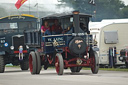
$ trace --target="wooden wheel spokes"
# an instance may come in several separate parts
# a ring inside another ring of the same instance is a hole
[[[62,55],[59,53],[57,53],[55,59],[55,63],[56,71],[58,75],[63,75],[64,64]]]
[[[29,64],[30,72],[34,71],[33,70],[33,64],[32,55],[30,53],[29,58]]]

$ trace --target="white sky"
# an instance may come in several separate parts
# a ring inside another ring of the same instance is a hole
[[[28,0],[28,1],[24,3],[29,3],[29,1],[30,1],[31,4],[38,3],[36,2],[43,4],[56,4],[57,2],[57,0],[32,0]],[[16,3],[18,1],[16,0],[0,0],[0,3]],[[121,0],[124,1],[125,4],[128,5],[128,0]]]
[[[128,0],[121,0],[124,1],[125,5],[128,5]]]
[[[57,0],[31,0],[30,1],[30,3],[36,3],[38,1],[38,3],[49,4],[57,3]],[[17,0],[0,0],[0,3],[13,3],[17,2]],[[121,0],[124,1],[125,4],[128,5],[128,0]],[[28,1],[28,2],[25,3],[28,3],[29,2],[29,0]]]
[[[31,4],[38,3],[36,2],[43,4],[56,4],[57,2],[57,0],[29,0],[26,2],[24,3],[29,3],[30,2]],[[0,0],[0,3],[15,3],[19,0]]]

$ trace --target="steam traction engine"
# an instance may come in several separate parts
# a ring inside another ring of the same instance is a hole
[[[58,75],[62,75],[63,74],[63,70],[69,68],[71,69],[71,72],[81,72],[79,71],[83,68],[81,67],[91,67],[92,73],[97,75],[99,67],[99,62],[98,57],[96,51],[98,51],[98,48],[94,48],[92,42],[92,35],[90,35],[90,33],[88,29],[89,17],[92,17],[89,15],[80,13],[77,11],[72,12],[74,13],[64,14],[56,14],[49,16],[41,18],[41,24],[42,26],[44,21],[48,21],[49,22],[49,26],[52,25],[54,20],[57,19],[62,24],[60,24],[63,30],[62,34],[53,34],[51,30],[51,35],[43,35],[40,30],[25,31],[24,36],[25,34],[25,44],[29,46],[30,50],[31,50],[29,56],[29,65],[31,74],[39,74],[41,70],[42,65],[43,66],[45,70],[50,66],[51,66],[55,65],[56,71]],[[84,23],[82,24],[87,26],[82,26],[84,27],[83,29],[81,25],[80,27],[80,23]]]

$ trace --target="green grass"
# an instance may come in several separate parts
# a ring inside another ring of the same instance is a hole
[[[6,64],[6,67],[12,67],[19,68],[21,66],[7,66]]]
[[[110,71],[124,71],[128,72],[128,69],[124,68],[99,68],[99,70]],[[82,68],[85,70],[92,70],[89,68]]]
[[[128,73],[128,69],[124,68],[100,68],[100,70],[111,71],[127,71]]]
[[[99,70],[108,71],[123,71],[128,72],[128,69],[124,68],[99,68]],[[10,67],[19,68],[21,66],[7,66],[6,64],[6,67]],[[86,70],[90,70],[92,69],[88,67],[86,68],[84,67],[81,69]],[[55,69],[55,67],[50,67],[47,69]]]

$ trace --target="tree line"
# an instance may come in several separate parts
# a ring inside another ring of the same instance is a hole
[[[92,20],[95,21],[101,21],[103,19],[115,19],[124,18],[128,18],[128,6],[125,5],[123,1],[119,0],[58,0],[63,4],[65,4],[65,6],[73,7],[75,10],[78,10],[83,13],[91,14],[92,16]]]

